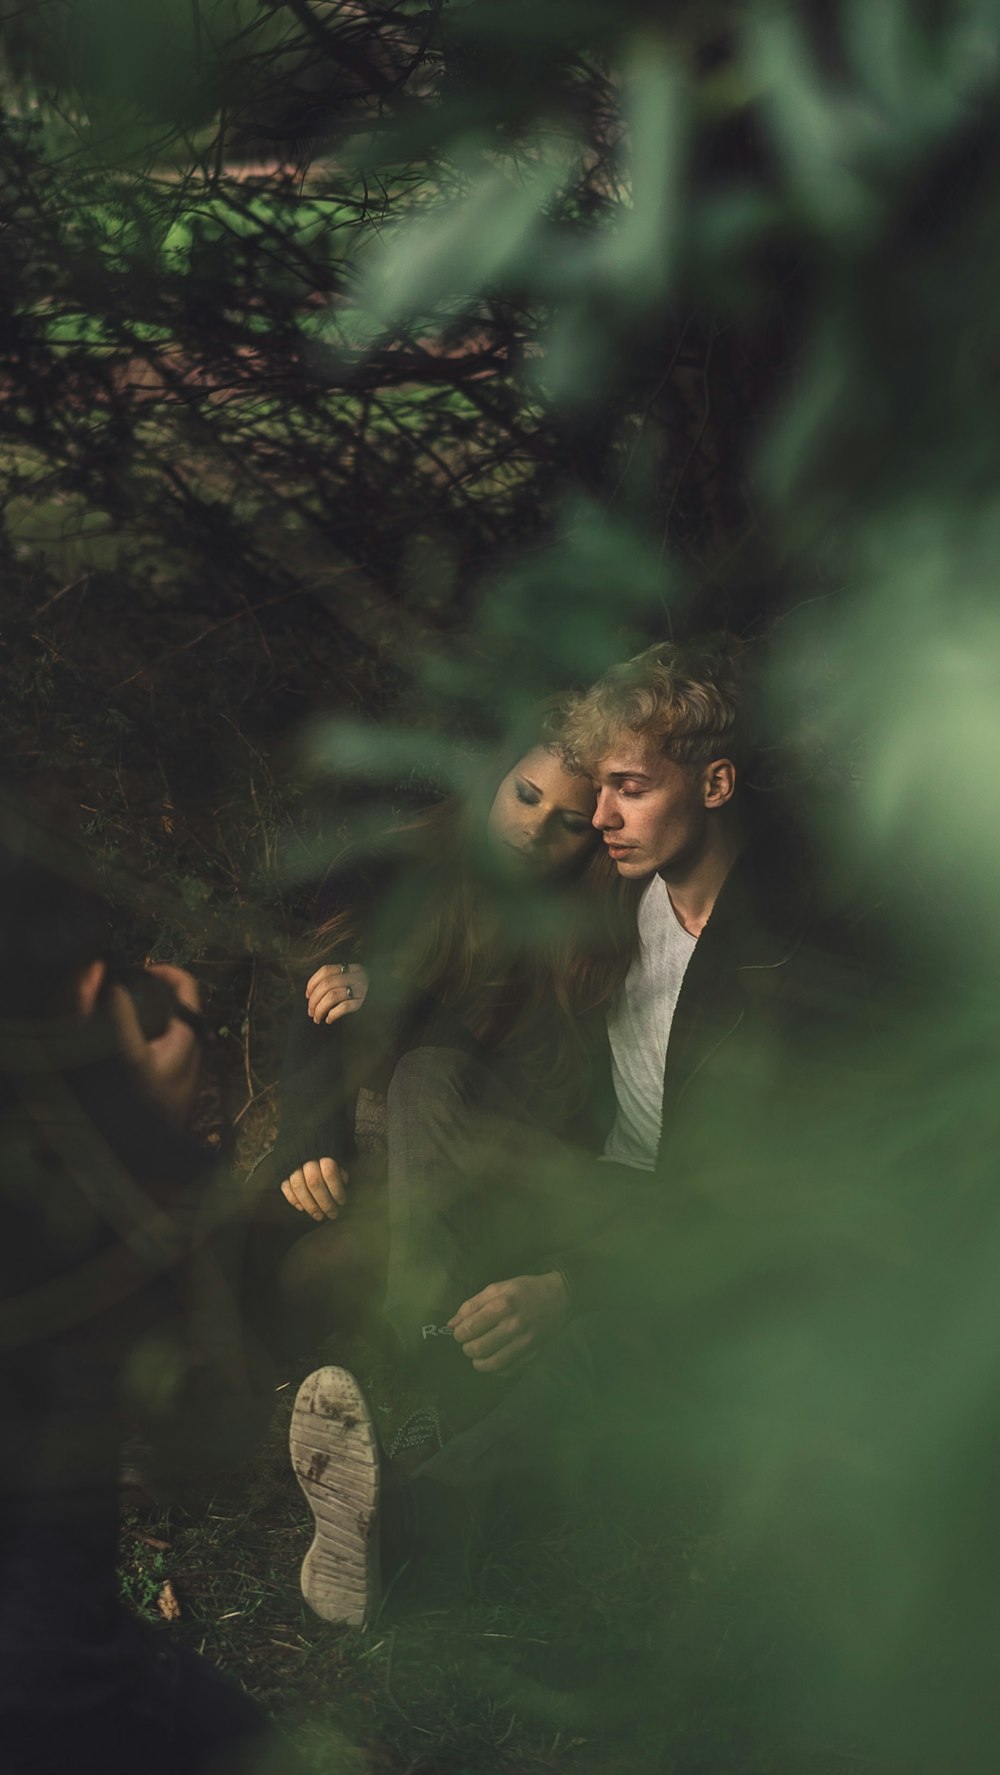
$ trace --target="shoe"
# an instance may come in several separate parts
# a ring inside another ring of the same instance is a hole
[[[423,1405],[411,1411],[388,1442],[387,1455],[397,1473],[407,1478],[434,1454],[441,1450],[450,1436],[437,1409],[431,1405]]]
[[[380,1496],[380,1458],[375,1428],[358,1381],[344,1368],[324,1367],[309,1375],[298,1390],[291,1419],[290,1446],[293,1468],[315,1519],[315,1537],[302,1565],[301,1590],[308,1605],[322,1620],[364,1629],[372,1625],[381,1597],[378,1520]]]

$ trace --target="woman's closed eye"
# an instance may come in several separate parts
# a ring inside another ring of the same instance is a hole
[[[567,831],[575,836],[587,833],[592,830],[592,821],[585,816],[569,813],[562,813],[562,824]]]
[[[539,791],[529,784],[519,781],[515,785],[515,790],[518,800],[529,806],[537,806],[541,799]]]

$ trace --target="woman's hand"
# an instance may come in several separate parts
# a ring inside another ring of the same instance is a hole
[[[329,1156],[313,1161],[307,1161],[280,1184],[281,1192],[291,1206],[310,1215],[315,1220],[335,1220],[346,1201],[346,1187],[349,1173]]]
[[[188,1023],[174,1015],[161,1036],[148,1040],[143,1033],[133,1000],[125,988],[117,984],[111,987],[109,995],[110,1010],[123,1058],[143,1092],[179,1127],[185,1127],[194,1103],[201,1053],[198,1036]],[[173,990],[179,1002],[195,1013],[201,1012],[199,988],[190,973],[166,964],[150,964],[148,971],[164,980]]]
[[[307,982],[306,991],[308,1015],[316,1025],[328,1024],[361,1008],[368,990],[369,980],[367,972],[359,963],[326,964],[316,970]]]
[[[449,1323],[456,1341],[479,1373],[500,1372],[534,1354],[540,1342],[563,1325],[569,1315],[569,1297],[565,1281],[557,1271],[539,1275],[528,1275],[493,1284],[462,1304]]]

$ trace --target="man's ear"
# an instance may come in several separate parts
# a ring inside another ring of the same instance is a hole
[[[721,808],[731,800],[736,786],[736,770],[732,761],[724,758],[711,762],[703,771],[704,804],[706,808]]]
[[[92,1014],[106,977],[107,965],[103,959],[98,959],[86,965],[81,972],[77,975],[73,991],[73,1008],[82,1016],[86,1017]]]

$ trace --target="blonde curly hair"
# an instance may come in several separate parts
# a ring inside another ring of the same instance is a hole
[[[741,689],[743,649],[729,639],[693,647],[668,642],[656,644],[629,660],[610,669],[594,686],[571,702],[563,719],[560,741],[588,769],[608,755],[623,732],[652,736],[667,757],[680,764],[702,765],[724,756],[736,760],[743,750],[741,727]]]

